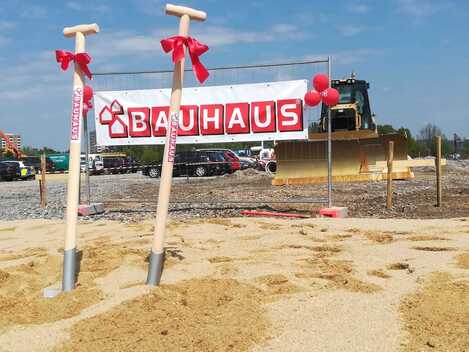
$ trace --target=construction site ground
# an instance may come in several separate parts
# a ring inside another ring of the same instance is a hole
[[[304,185],[272,186],[270,177],[263,172],[247,169],[227,176],[188,179],[181,177],[173,179],[170,210],[171,217],[177,219],[186,219],[202,217],[240,217],[242,209],[270,209],[303,213],[314,217],[318,215],[319,208],[324,206],[327,199],[327,185]],[[332,193],[333,205],[348,207],[350,217],[399,218],[451,218],[469,215],[469,162],[448,161],[448,166],[444,168],[443,179],[443,203],[441,208],[436,208],[436,180],[433,168],[414,170],[415,178],[411,180],[393,182],[393,208],[388,210],[385,206],[386,181],[359,183],[334,183]],[[91,197],[92,201],[105,203],[106,213],[94,218],[132,222],[154,217],[158,195],[159,179],[152,179],[140,174],[91,176]],[[40,208],[38,181],[0,182],[0,220],[39,219],[63,219],[66,196],[67,174],[47,175],[47,205],[45,209]],[[82,181],[82,201],[86,201],[84,175]]]
[[[192,178],[188,179],[180,178],[174,180],[172,191],[172,212],[175,217],[200,216],[239,216],[242,209],[272,209],[282,211],[294,211],[315,216],[327,200],[327,185],[300,185],[272,186],[270,177],[263,173],[250,169],[226,176],[202,179]],[[443,179],[443,207],[436,207],[436,180],[434,168],[415,170],[415,178],[411,180],[397,180],[393,182],[393,209],[386,209],[386,181],[372,182],[341,183],[333,184],[332,200],[334,206],[344,206],[348,208],[350,217],[407,218],[450,218],[469,215],[469,168],[462,167],[457,163],[449,162],[449,166],[445,168]],[[158,180],[148,179],[128,184],[125,192],[113,194],[106,197],[105,207],[117,212],[120,210],[139,213],[152,212],[156,207],[158,188]]]
[[[435,179],[431,169],[420,171],[412,181],[395,182],[395,207],[387,212],[384,206],[385,182],[334,185],[334,204],[349,206],[351,219],[315,219],[317,204],[274,203],[283,200],[326,198],[326,185],[272,187],[268,175],[250,170],[224,177],[174,180],[170,220],[167,229],[165,266],[160,287],[152,288],[145,285],[149,253],[154,231],[154,216],[159,181],[138,174],[95,176],[91,178],[93,200],[106,200],[106,213],[95,217],[82,217],[76,227],[80,262],[76,290],[44,299],[43,288],[60,289],[61,285],[65,223],[63,213],[67,175],[48,176],[48,207],[39,209],[37,181],[0,182],[0,351],[204,351],[260,352],[291,351],[299,352],[320,351],[456,352],[469,350],[469,170],[458,163],[451,163],[444,173],[444,206],[435,209]],[[312,214],[312,219],[240,218],[241,209],[263,207]],[[226,201],[248,202],[255,201],[260,204],[230,204]]]

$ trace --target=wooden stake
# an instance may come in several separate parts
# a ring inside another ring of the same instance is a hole
[[[41,175],[40,186],[41,204],[41,208],[45,208],[46,206],[46,157],[44,153],[41,156]]]
[[[393,165],[394,143],[393,141],[389,141],[388,149],[387,166],[387,198],[386,205],[387,209],[393,208],[392,207],[392,179]]]
[[[75,286],[76,268],[76,228],[78,212],[79,179],[80,175],[81,135],[81,126],[83,106],[83,94],[84,84],[83,73],[77,63],[75,65],[73,80],[72,113],[71,122],[71,133],[69,157],[68,189],[67,198],[66,227],[64,254],[63,290],[68,291],[73,290]],[[85,36],[99,32],[99,28],[97,24],[91,24],[89,25],[79,25],[74,27],[64,28],[64,36],[69,37],[75,37],[75,54],[85,52]]]
[[[159,285],[164,259],[164,242],[172,177],[174,156],[176,148],[176,140],[182,92],[184,68],[185,59],[182,59],[175,64],[174,68],[172,88],[170,103],[170,114],[167,126],[166,142],[165,144],[162,169],[160,181],[156,219],[154,234],[150,256],[147,284],[152,286]],[[179,36],[188,37],[190,19],[204,21],[207,15],[204,12],[185,7],[166,4],[166,14],[180,17],[179,30]]]
[[[436,139],[436,156],[435,160],[436,176],[436,188],[437,202],[436,206],[441,208],[442,202],[442,193],[441,172],[441,153],[442,155],[441,146],[441,136],[437,136]]]

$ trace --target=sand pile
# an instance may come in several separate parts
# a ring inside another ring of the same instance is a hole
[[[263,295],[260,290],[234,280],[215,280],[207,278],[188,280],[175,285],[163,285],[148,294],[124,303],[109,311],[94,318],[84,320],[75,325],[71,332],[71,339],[64,346],[58,347],[56,351],[124,351],[129,349],[144,351],[202,351],[206,352],[231,351],[245,351],[250,347],[266,339],[269,326],[262,307]]]
[[[60,295],[53,299],[44,299],[43,294],[43,288],[59,282],[61,275],[61,256],[50,256],[45,258],[31,260],[29,263],[8,269],[7,275],[1,275],[4,279],[0,280],[0,330],[15,324],[40,324],[59,320],[77,315],[83,309],[100,301],[103,297],[100,291],[88,283],[79,285],[75,291]]]
[[[461,268],[465,269],[469,269],[469,252],[466,252],[456,257],[457,261],[457,265]]]
[[[409,295],[401,304],[401,314],[404,320],[404,327],[408,334],[408,340],[403,351],[425,351],[429,350],[452,352],[469,350],[469,279],[459,279],[447,273],[434,273],[417,293]]]
[[[161,287],[150,289],[144,285],[152,233],[150,223],[124,225],[117,222],[79,223],[80,271],[76,290],[52,299],[42,298],[42,290],[50,285],[60,285],[62,265],[63,223],[53,221],[0,223],[0,228],[12,228],[1,233],[0,270],[0,351],[127,351],[131,350],[182,351],[230,351],[261,352],[284,351],[372,351],[395,352],[405,345],[408,351],[461,351],[468,348],[467,317],[469,239],[467,222],[456,220],[423,221],[356,219],[341,221],[326,219],[287,220],[278,219],[233,218],[188,220],[169,224],[166,264]],[[410,236],[422,236],[422,242],[407,241]],[[415,250],[412,246],[421,244],[430,250]],[[437,239],[443,232],[449,243]],[[448,273],[428,276],[437,271]],[[371,241],[365,233],[374,233]],[[431,250],[449,248],[454,250]]]

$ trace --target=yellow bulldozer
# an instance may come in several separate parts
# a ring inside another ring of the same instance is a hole
[[[406,135],[390,134],[378,135],[374,114],[371,112],[368,93],[369,83],[363,80],[358,80],[353,73],[350,78],[341,80],[332,80],[331,85],[339,91],[340,95],[339,103],[331,108],[332,162],[332,182],[339,182],[381,180],[387,178],[387,157],[389,141],[394,141],[394,159],[392,173],[392,179],[409,179],[414,177],[410,167],[431,164],[432,160],[408,160]],[[277,169],[272,185],[326,183],[328,174],[327,151],[327,142],[328,108],[323,104],[320,118],[318,123],[314,123],[309,133],[309,139],[304,141],[292,141],[280,142],[276,145],[275,150],[277,161]]]

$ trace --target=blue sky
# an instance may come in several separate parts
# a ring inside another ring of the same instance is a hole
[[[469,68],[469,1],[458,0],[448,1],[416,0],[348,1],[212,1],[206,0],[177,3],[206,11],[209,19],[203,24],[195,23],[191,28],[192,35],[210,46],[210,51],[201,59],[208,67],[215,66],[301,60],[332,54],[334,61],[334,78],[344,77],[354,70],[371,84],[371,104],[379,123],[390,123],[398,127],[403,125],[416,132],[428,122],[437,124],[448,137],[455,132],[469,138],[469,113],[467,109]],[[79,1],[0,0],[0,130],[22,134],[25,146],[46,146],[62,149],[68,148],[71,87],[71,70],[62,73],[55,62],[54,49],[72,50],[75,42],[62,36],[63,27],[83,23],[99,23],[102,33],[88,38],[88,51],[93,58],[92,71],[171,69],[169,56],[162,54],[158,40],[177,32],[177,19],[164,15],[164,2],[156,0],[98,1],[85,0]]]

